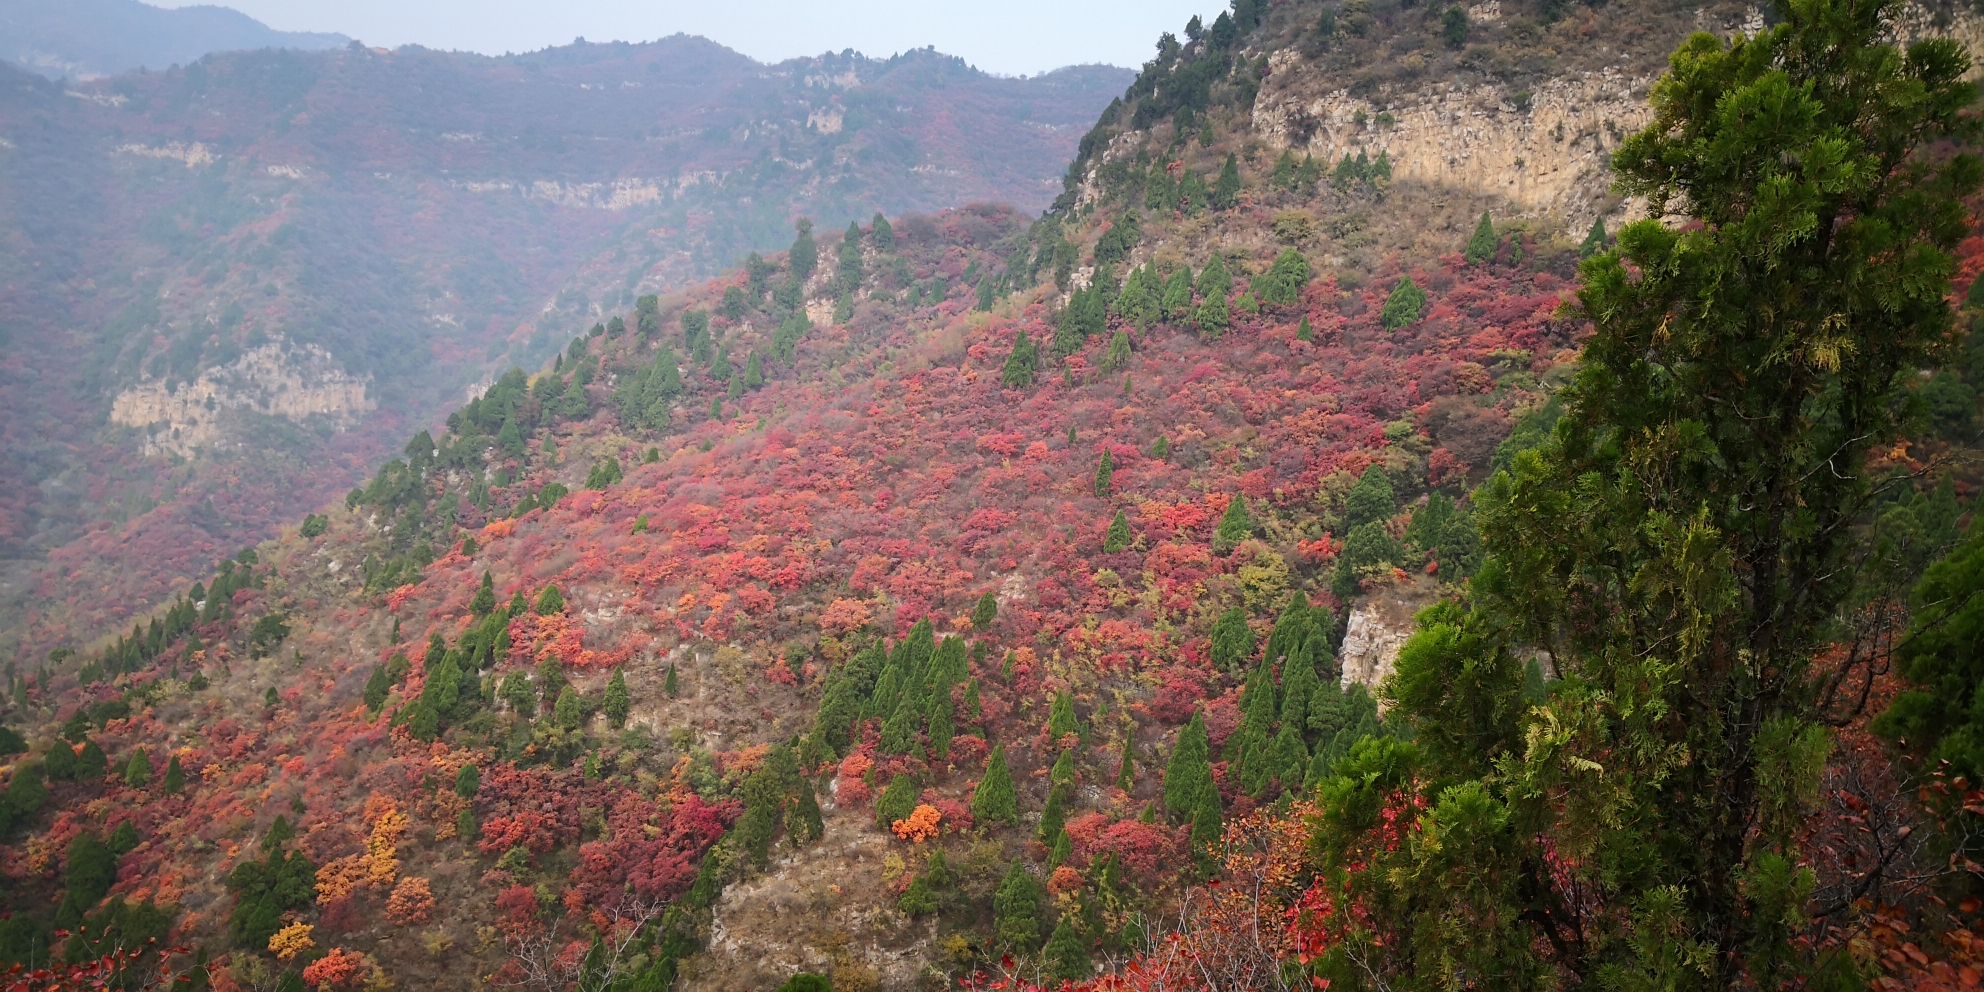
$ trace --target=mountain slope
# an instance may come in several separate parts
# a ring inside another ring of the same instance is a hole
[[[981,199],[1044,206],[1083,126],[1128,74],[1091,66],[1020,80],[995,79],[927,50],[880,62],[846,54],[765,67],[701,39],[678,37],[646,45],[577,45],[503,60],[423,51],[256,52],[214,56],[175,71],[130,75],[60,90],[29,75],[3,71],[0,221],[11,251],[0,306],[10,361],[0,398],[11,411],[0,459],[29,481],[0,501],[8,632],[42,653],[99,621],[148,606],[219,556],[350,486],[367,464],[512,361],[535,362],[637,295],[680,287],[785,239],[798,212],[832,226],[885,209],[895,214]]]
[[[621,967],[651,988],[770,989],[806,969],[847,990],[938,985],[978,969],[1069,979],[1149,945],[1210,865],[1196,863],[1224,823],[1250,844],[1356,740],[1392,732],[1364,688],[1384,675],[1414,608],[1458,589],[1479,552],[1466,493],[1544,431],[1588,327],[1560,317],[1593,216],[1525,209],[1516,195],[1375,147],[1328,164],[1256,130],[1277,54],[1311,45],[1325,7],[1285,4],[1247,32],[1215,22],[1198,51],[1172,51],[1083,141],[1060,207],[1038,221],[992,206],[809,231],[757,266],[610,311],[620,319],[493,383],[346,498],[185,588],[185,601],[129,637],[106,634],[79,655],[23,666],[6,719],[30,744],[8,782],[31,796],[39,768],[88,761],[13,825],[3,864],[18,908],[0,943],[16,959],[54,922],[151,898],[173,906],[138,923],[227,957],[225,980],[254,986],[290,969],[306,980],[465,988],[479,977],[544,986]],[[1976,362],[1937,375],[1954,384],[1951,417],[1977,417]],[[1607,15],[1669,25],[1667,7],[1612,4]],[[1984,239],[1971,240],[1956,289],[1984,270]],[[93,872],[127,820],[115,873]],[[308,860],[292,890],[259,883]],[[185,779],[176,791],[159,782],[168,753]],[[1601,174],[1572,186],[1603,205]],[[1196,80],[1169,109],[1145,102]]]
[[[273,48],[312,50],[339,48],[351,40],[339,34],[276,31],[237,11],[222,6],[199,6],[165,9],[130,0],[9,0],[0,6],[0,57],[27,69],[54,78],[94,79],[146,67],[156,70],[189,63],[215,52]]]

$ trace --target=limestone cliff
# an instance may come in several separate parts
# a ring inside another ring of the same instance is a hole
[[[205,370],[194,381],[182,383],[148,379],[120,393],[112,403],[111,422],[147,431],[146,454],[170,451],[186,457],[199,450],[226,446],[231,419],[248,413],[276,416],[299,422],[322,416],[342,431],[355,423],[358,416],[377,407],[368,394],[369,378],[352,377],[323,348],[272,343],[248,350],[230,364]]]

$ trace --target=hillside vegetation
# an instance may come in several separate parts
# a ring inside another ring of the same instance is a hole
[[[1620,135],[1588,227],[1488,191],[1409,178],[1383,145],[1327,158],[1264,137],[1250,113],[1280,52],[1343,53],[1346,79],[1397,52],[1519,42],[1471,26],[1469,8],[1240,3],[1172,39],[1080,143],[1058,201],[1038,219],[1001,205],[794,225],[774,251],[684,290],[626,298],[534,367],[510,370],[280,537],[232,554],[137,626],[9,669],[0,956],[28,967],[100,958],[131,988],[179,972],[218,988],[869,989],[929,988],[1959,988],[1977,984],[1978,600],[1979,271],[1975,96],[1959,44],[1879,45],[1890,9],[1813,0],[1783,7],[1758,34],[1688,39],[1636,133]],[[1590,9],[1498,7],[1550,39]],[[1671,11],[1612,6],[1664,31]]]

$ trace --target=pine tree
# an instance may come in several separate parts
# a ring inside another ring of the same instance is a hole
[[[489,571],[485,571],[478,591],[471,600],[469,606],[471,614],[478,617],[486,616],[493,612],[495,607],[495,596],[492,577]]]
[[[1248,622],[1246,611],[1241,605],[1235,605],[1223,613],[1215,622],[1210,635],[1210,658],[1218,668],[1230,671],[1251,658],[1256,646],[1256,638]]]
[[[887,830],[896,822],[907,819],[914,811],[921,789],[914,775],[903,773],[892,778],[875,804],[876,822],[879,828]]]
[[[1374,464],[1367,468],[1347,495],[1345,505],[1345,531],[1366,523],[1387,520],[1396,512],[1396,496],[1391,482],[1382,469]]]
[[[175,754],[170,757],[167,768],[162,781],[163,792],[168,795],[179,795],[184,791],[185,775],[178,756]]]
[[[1002,370],[1001,382],[1004,388],[1011,389],[1023,388],[1033,383],[1038,366],[1038,349],[1030,336],[1023,331],[1016,336],[1015,343]]]
[[[974,629],[982,632],[988,630],[997,617],[998,611],[998,600],[992,591],[987,590],[979,599],[973,611],[971,620]]]
[[[788,262],[795,279],[802,282],[810,276],[817,265],[818,257],[818,249],[812,233],[813,227],[811,219],[801,218],[796,224],[796,237],[788,255]]]
[[[748,356],[746,369],[743,379],[744,389],[755,390],[762,387],[765,381],[759,354],[754,349]]]
[[[1588,258],[1607,249],[1609,241],[1602,217],[1595,217],[1591,227],[1579,247],[1579,254],[1581,258]]]
[[[676,667],[674,663],[670,663],[667,670],[664,683],[664,693],[672,698],[679,695],[679,687]]]
[[[1054,838],[1062,831],[1066,821],[1067,806],[1072,794],[1072,786],[1055,784],[1050,789],[1036,833],[1037,838],[1044,843],[1052,843]]]
[[[1125,512],[1119,509],[1114,516],[1106,532],[1103,547],[1104,553],[1113,554],[1119,552],[1130,546],[1133,540]]]
[[[470,763],[461,766],[456,775],[453,785],[453,790],[458,797],[466,800],[474,798],[479,790],[480,782],[480,774],[477,765]]]
[[[1961,45],[1942,39],[1890,45],[1897,6],[1813,0],[1781,7],[1786,19],[1750,38],[1691,37],[1651,95],[1651,125],[1621,142],[1611,161],[1621,194],[1645,197],[1652,218],[1621,230],[1617,248],[1586,261],[1573,318],[1590,323],[1576,379],[1557,395],[1563,411],[1547,443],[1494,477],[1476,508],[1495,580],[1421,614],[1387,685],[1392,714],[1413,728],[1412,742],[1382,737],[1358,744],[1323,788],[1324,803],[1425,802],[1422,823],[1441,823],[1445,855],[1377,853],[1357,876],[1372,932],[1402,937],[1377,983],[1459,984],[1485,975],[1610,974],[1623,984],[1682,981],[1700,988],[1821,986],[1845,979],[1846,964],[1802,940],[1814,922],[1808,833],[1833,743],[1830,712],[1811,689],[1859,591],[1847,574],[1872,550],[1859,523],[1888,470],[1873,459],[1912,431],[1904,395],[1954,325],[1946,293],[1984,169],[1973,155],[1924,154],[1929,143],[1971,148],[1981,132]],[[1382,828],[1369,820],[1318,829],[1318,863],[1378,850]],[[1545,645],[1566,686],[1540,708],[1523,699],[1525,658]],[[1583,906],[1578,940],[1551,947],[1557,924],[1525,909],[1572,894]],[[1439,931],[1458,916],[1494,923],[1492,933]]]
[[[1466,244],[1464,251],[1464,258],[1469,265],[1479,265],[1493,259],[1498,245],[1498,237],[1488,212],[1484,212],[1477,227]]]
[[[975,789],[971,802],[971,810],[975,821],[990,823],[995,822],[1013,823],[1018,820],[1017,791],[1006,758],[1003,743],[995,746],[988,761],[985,774]]]
[[[1230,550],[1251,536],[1256,526],[1248,511],[1244,494],[1235,492],[1216,529],[1213,544],[1216,552],[1224,553]]]
[[[553,584],[545,587],[541,592],[535,604],[535,613],[540,616],[547,616],[562,613],[565,609],[565,600],[557,586]]]
[[[150,782],[155,771],[146,748],[140,747],[134,751],[125,771],[124,778],[127,785],[133,788],[142,788]]]
[[[1096,470],[1093,483],[1095,494],[1098,498],[1107,498],[1111,493],[1114,469],[1113,457],[1110,450],[1105,447]]]
[[[1426,303],[1426,294],[1407,276],[1401,278],[1381,309],[1380,321],[1387,330],[1395,331],[1418,320]]]
[[[1210,761],[1210,746],[1202,711],[1198,711],[1180,733],[1169,760],[1164,780],[1164,797],[1167,814],[1176,822],[1189,822],[1199,807],[1205,794],[1215,791]]]
[[[894,252],[897,246],[892,227],[886,217],[878,211],[874,216],[871,223],[871,239],[877,252],[885,254]]]
[[[1165,284],[1159,306],[1163,318],[1167,320],[1179,320],[1189,315],[1191,310],[1194,287],[1194,278],[1189,266],[1181,266]]]
[[[1046,726],[1046,731],[1050,741],[1057,743],[1070,734],[1081,735],[1084,728],[1075,714],[1072,694],[1065,689],[1058,693],[1050,707],[1050,712]]]
[[[1008,951],[1024,954],[1032,951],[1039,942],[1041,893],[1038,883],[1016,857],[994,894],[994,927],[1000,947]]]
[[[376,714],[383,706],[389,694],[391,683],[386,666],[376,666],[363,687],[362,698],[369,711]]]
[[[568,686],[561,690],[553,707],[552,720],[555,726],[568,731],[579,729],[583,720],[582,702],[577,692]]]
[[[1237,156],[1233,153],[1229,153],[1212,188],[1211,201],[1215,209],[1225,211],[1237,205],[1242,184],[1237,165]]]
[[[1118,789],[1124,792],[1131,792],[1134,787],[1135,770],[1133,758],[1133,748],[1130,742],[1126,741],[1123,749],[1123,753],[1114,785]]]
[[[1050,978],[1066,981],[1074,981],[1094,977],[1094,966],[1085,941],[1080,937],[1072,923],[1073,913],[1063,913],[1047,942],[1043,952],[1047,973]]]
[[[615,668],[605,690],[602,709],[614,730],[624,727],[631,708],[631,701],[622,670]]]

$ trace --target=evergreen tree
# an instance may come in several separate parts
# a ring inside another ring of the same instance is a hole
[[[1050,707],[1050,712],[1047,722],[1046,731],[1050,741],[1058,742],[1068,735],[1081,735],[1084,728],[1075,714],[1072,694],[1065,689],[1058,693]]]
[[[614,730],[624,727],[631,708],[631,701],[622,670],[615,668],[605,690],[602,709]]]
[[[479,617],[487,616],[495,610],[495,595],[493,585],[493,578],[489,572],[485,571],[478,591],[471,600],[469,607],[472,615]]]
[[[1106,532],[1103,547],[1105,553],[1113,554],[1121,551],[1130,546],[1133,540],[1125,512],[1119,509],[1114,516]]]
[[[1022,954],[1031,952],[1040,942],[1041,891],[1038,883],[1016,857],[994,894],[994,927],[1001,949]]]
[[[1183,266],[1175,272],[1165,284],[1158,309],[1165,320],[1179,320],[1189,315],[1192,307],[1194,280],[1189,266]]]
[[[535,604],[535,613],[540,616],[546,616],[563,613],[565,609],[565,600],[557,586],[553,584],[545,587],[541,592]]]
[[[76,780],[85,783],[100,783],[109,773],[108,759],[106,754],[94,740],[85,740],[77,755],[76,768]]]
[[[583,721],[583,705],[578,693],[568,685],[559,694],[553,708],[552,720],[555,726],[570,731],[579,729]]]
[[[1074,981],[1094,977],[1094,966],[1085,941],[1080,937],[1073,925],[1073,913],[1063,913],[1047,942],[1043,952],[1047,971],[1050,978],[1066,981]]]
[[[1095,494],[1098,498],[1107,498],[1111,493],[1114,469],[1113,457],[1110,450],[1106,446],[1098,463],[1093,482]]]
[[[1484,212],[1477,227],[1470,237],[1464,249],[1464,258],[1469,265],[1479,265],[1493,259],[1498,245],[1498,237],[1488,212]]]
[[[1588,258],[1607,249],[1610,240],[1605,229],[1602,217],[1595,217],[1591,227],[1579,247],[1579,254],[1581,258]]]
[[[376,714],[383,706],[389,694],[391,683],[385,665],[376,666],[363,687],[362,698],[369,711]]]
[[[1057,783],[1051,786],[1036,833],[1037,838],[1044,843],[1052,843],[1057,835],[1061,834],[1066,821],[1067,806],[1073,791],[1071,786]]]
[[[664,684],[664,693],[672,698],[679,695],[679,686],[677,672],[675,664],[671,662],[666,672]]]
[[[146,748],[140,747],[134,751],[125,771],[124,778],[127,785],[133,788],[142,788],[149,784],[154,774],[154,768]]]
[[[1282,306],[1291,305],[1299,301],[1302,290],[1309,280],[1310,268],[1305,258],[1292,247],[1282,251],[1268,271],[1252,284],[1261,305]]]
[[[871,239],[877,252],[885,254],[892,253],[897,249],[896,241],[891,224],[884,215],[877,211],[871,222]]]
[[[875,805],[877,827],[887,831],[893,823],[906,819],[913,813],[921,791],[920,785],[912,774],[902,773],[892,778]]]
[[[1391,519],[1397,508],[1395,492],[1389,479],[1378,465],[1374,464],[1367,468],[1346,496],[1345,511],[1345,531],[1366,523]]]
[[[179,758],[176,754],[170,757],[162,782],[162,791],[168,795],[179,795],[184,791],[185,777]]]
[[[477,765],[470,763],[464,765],[458,770],[453,785],[453,789],[456,795],[465,800],[473,799],[478,794],[480,783],[480,774]]]
[[[1227,610],[1216,620],[1210,635],[1210,654],[1212,662],[1220,669],[1231,671],[1252,657],[1257,641],[1248,622],[1246,611],[1242,606],[1236,605]]]
[[[984,776],[975,788],[971,802],[971,810],[975,821],[990,823],[995,822],[1013,823],[1018,819],[1017,793],[1002,743],[995,746],[988,761]]]
[[[1407,276],[1401,278],[1381,309],[1380,321],[1387,330],[1395,331],[1418,320],[1426,302],[1426,294]]]
[[[1831,746],[1818,661],[1837,640],[1867,545],[1856,525],[1888,472],[1869,463],[1912,430],[1904,393],[1950,332],[1952,251],[1972,229],[1962,200],[1978,191],[1984,168],[1969,154],[1921,154],[1929,143],[1968,148],[1980,135],[1962,46],[1948,39],[1888,44],[1898,5],[1799,0],[1777,8],[1785,19],[1752,37],[1691,36],[1651,94],[1652,124],[1623,141],[1611,160],[1621,194],[1646,197],[1651,218],[1678,212],[1690,222],[1638,221],[1621,230],[1617,249],[1585,261],[1575,318],[1592,322],[1576,379],[1559,393],[1563,414],[1543,447],[1520,454],[1485,486],[1476,507],[1490,558],[1468,600],[1423,611],[1387,685],[1393,714],[1413,728],[1412,742],[1382,736],[1356,744],[1322,792],[1317,863],[1373,855],[1353,881],[1336,871],[1319,884],[1349,884],[1392,964],[1364,983],[1460,984],[1493,974],[1524,986],[1576,974],[1619,987],[1818,987],[1853,984],[1852,964],[1808,943],[1814,881],[1805,844]],[[1361,811],[1423,801],[1420,823],[1439,825],[1440,849],[1379,851],[1386,828]],[[1523,698],[1525,658],[1546,648],[1562,678],[1544,707]],[[1529,908],[1578,899],[1578,938],[1564,944],[1553,916]]]
[[[1225,553],[1251,536],[1256,526],[1248,511],[1244,494],[1235,492],[1216,529],[1213,544],[1216,552]]]
[[[1133,791],[1135,772],[1133,757],[1133,748],[1130,742],[1126,741],[1123,749],[1123,753],[1114,785],[1118,789],[1125,792]]]
[[[1003,367],[1001,381],[1004,388],[1011,389],[1022,388],[1032,384],[1037,370],[1039,360],[1037,347],[1029,335],[1022,330],[1016,337],[1014,346]]]
[[[971,620],[975,630],[982,632],[988,630],[996,619],[998,612],[998,601],[992,590],[987,590],[979,599],[973,611]]]
[[[1237,158],[1235,154],[1229,153],[1213,185],[1211,193],[1211,202],[1214,208],[1222,211],[1232,209],[1237,204],[1242,185],[1237,166]]]
[[[754,350],[748,356],[746,369],[743,379],[744,389],[755,390],[762,387],[765,380],[760,359],[758,352]]]
[[[1198,711],[1180,733],[1169,760],[1164,779],[1164,798],[1167,814],[1176,822],[1189,822],[1198,809],[1205,795],[1216,792],[1210,762],[1210,745],[1202,711]]]
[[[810,219],[802,218],[796,224],[796,238],[788,253],[788,263],[796,281],[802,282],[811,276],[817,264],[818,258],[818,249],[812,234],[813,226]]]

